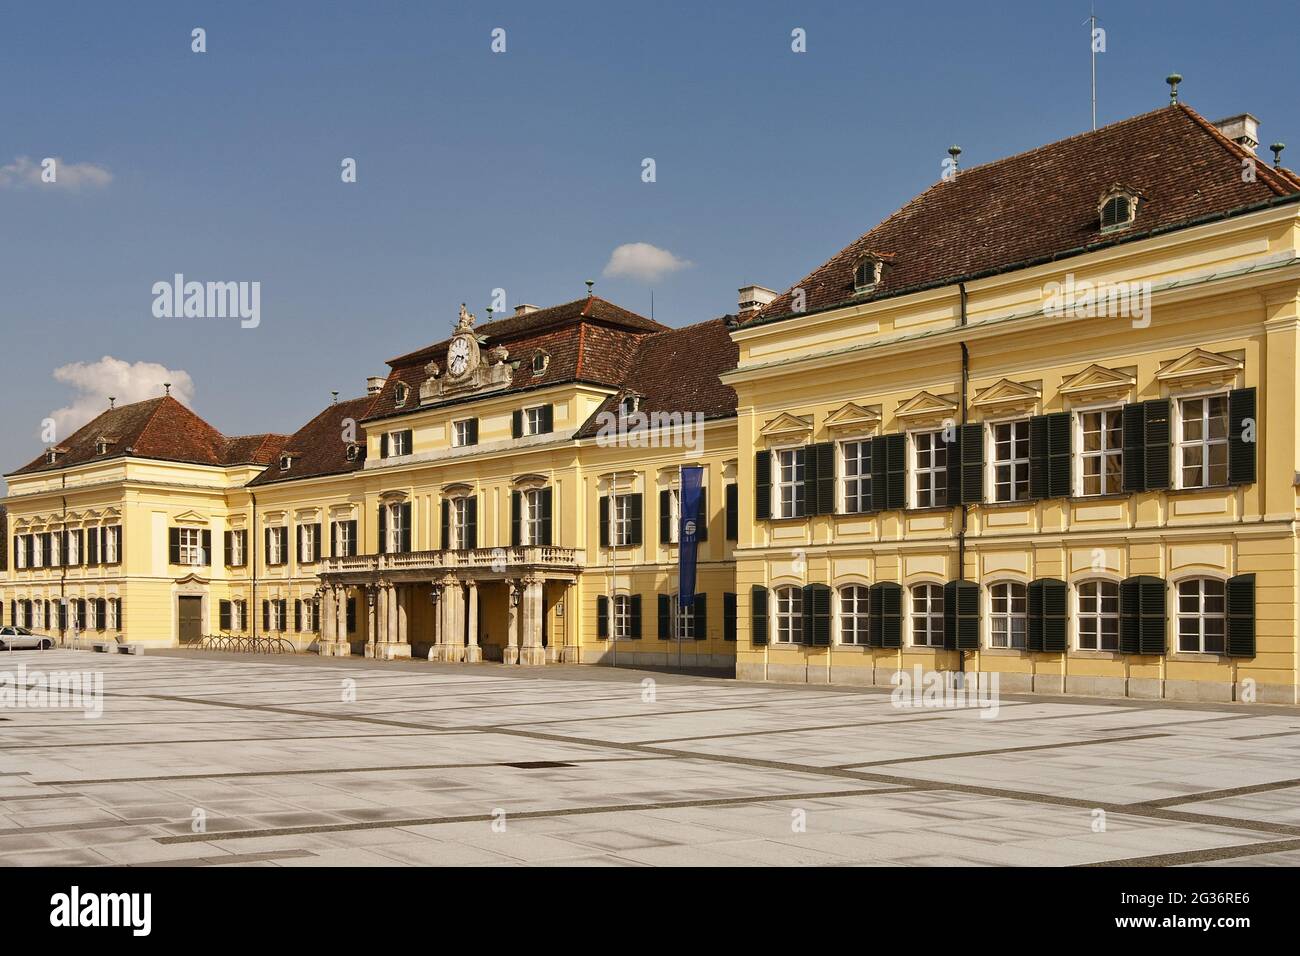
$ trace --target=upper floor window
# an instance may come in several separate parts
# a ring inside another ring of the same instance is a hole
[[[1177,619],[1178,651],[1190,653],[1224,654],[1225,650],[1226,614],[1224,582],[1214,579],[1192,579],[1179,582],[1177,586]]]
[[[942,586],[937,584],[920,584],[912,587],[912,612],[911,616],[913,640],[913,645],[939,647],[943,645],[944,618],[944,595]]]
[[[47,464],[53,464],[57,462],[59,457],[59,453],[55,449],[51,449],[46,452],[46,460]]]
[[[118,552],[120,543],[121,525],[114,525],[103,528],[103,562],[107,564],[116,564],[119,560]]]
[[[75,566],[80,564],[80,556],[82,535],[80,531],[70,531],[67,535],[67,564],[70,566]]]
[[[1019,501],[1029,498],[1029,422],[1027,418],[1015,421],[995,423],[991,426],[993,435],[993,458],[995,501],[1002,502]]]
[[[108,453],[110,447],[110,443],[103,439],[96,441],[95,452],[96,455],[103,455]]]
[[[789,643],[798,644],[803,642],[803,625],[802,588],[787,586],[776,589],[776,642],[781,643]]]
[[[522,511],[520,525],[521,545],[532,545],[542,543],[545,539],[545,498],[544,489],[531,489],[523,492],[521,496]]]
[[[202,534],[200,529],[182,527],[178,535],[180,548],[179,552],[180,564],[191,566],[198,566],[206,563],[202,547]]]
[[[477,419],[464,419],[452,422],[452,447],[463,447],[477,444]]]
[[[381,505],[383,516],[384,553],[399,553],[409,550],[410,542],[410,502],[391,502]]]
[[[1226,485],[1228,478],[1228,403],[1226,394],[1180,399],[1178,423],[1179,488],[1199,488]]]
[[[1119,651],[1119,584],[1108,581],[1088,581],[1080,584],[1077,589],[1078,597],[1078,645],[1080,650]]]
[[[869,589],[864,585],[849,585],[839,589],[840,613],[839,617],[840,643],[850,645],[868,645],[869,611]]]
[[[385,458],[409,455],[412,449],[412,431],[408,429],[386,433],[381,440],[381,457]]]
[[[355,520],[341,520],[333,522],[333,529],[332,552],[334,557],[347,556],[353,556],[357,554],[357,524]]]
[[[470,547],[469,534],[472,523],[471,517],[472,499],[468,497],[451,498],[449,512],[451,524],[450,533],[451,548],[458,550],[464,550]]]
[[[230,567],[242,567],[246,565],[245,555],[247,531],[243,529],[238,529],[231,532],[229,536],[230,545],[227,560]]]
[[[1125,228],[1133,222],[1136,211],[1136,198],[1129,193],[1115,193],[1106,197],[1103,201],[1100,208],[1100,223],[1102,231],[1107,231]]]
[[[1018,583],[1003,583],[990,586],[991,612],[991,646],[995,648],[1009,648],[1022,649],[1026,648],[1027,622],[1027,587]]]
[[[779,449],[773,457],[776,474],[775,516],[781,518],[803,517],[805,508],[805,497],[803,488],[805,479],[805,450],[801,448]]]
[[[349,443],[346,450],[346,460],[350,462],[357,461],[360,457],[360,447],[355,443]]]
[[[1086,496],[1113,494],[1121,493],[1123,487],[1122,460],[1123,448],[1122,417],[1121,408],[1081,412],[1079,416],[1080,433],[1081,493]]]
[[[632,527],[635,510],[634,506],[638,502],[630,495],[614,495],[612,499],[610,536],[612,545],[621,546],[630,544],[632,539]]]
[[[266,564],[271,565],[285,564],[286,559],[284,552],[284,538],[281,533],[288,530],[280,528],[270,528],[267,537],[267,545]]]
[[[289,470],[292,463],[291,455],[286,454],[281,455],[279,464],[280,470]]]
[[[319,532],[319,526],[314,524],[299,525],[299,546],[300,550],[299,561],[303,563],[313,563],[319,554],[319,541],[317,540]]]
[[[919,508],[943,506],[946,502],[947,476],[947,444],[940,430],[913,434],[913,445],[915,460],[914,476],[915,506]]]
[[[533,435],[543,434],[548,430],[546,426],[546,412],[550,406],[535,406],[524,410],[524,435]]]
[[[867,439],[841,442],[843,513],[850,514],[871,511],[871,446]]]

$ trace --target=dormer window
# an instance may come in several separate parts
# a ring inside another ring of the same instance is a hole
[[[358,444],[354,443],[347,444],[346,453],[346,460],[350,462],[354,462],[358,460],[360,455],[360,448]]]
[[[854,288],[856,293],[861,293],[873,290],[880,280],[882,265],[882,261],[874,256],[866,256],[857,262],[854,272]]]
[[[619,404],[619,413],[620,417],[625,418],[635,413],[639,407],[639,395],[628,394],[623,397]]]
[[[1136,216],[1137,197],[1128,191],[1110,191],[1103,199],[1099,208],[1100,226],[1102,232],[1108,232],[1126,228],[1132,224]]]
[[[104,455],[108,453],[110,445],[106,440],[101,439],[96,442],[95,453],[97,455]]]
[[[59,457],[58,451],[54,449],[49,449],[46,453],[46,464],[53,464],[57,462]]]
[[[406,405],[409,395],[409,387],[404,383],[398,383],[395,388],[395,405],[399,407]]]
[[[287,454],[282,454],[280,458],[280,462],[279,466],[281,471],[286,471],[290,469],[292,462],[292,457]]]
[[[539,375],[546,371],[549,364],[550,355],[544,351],[538,351],[533,355],[531,367],[534,375]]]

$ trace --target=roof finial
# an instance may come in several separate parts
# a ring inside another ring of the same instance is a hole
[[[170,391],[171,383],[164,383],[165,395],[170,397]]]
[[[331,404],[336,404],[339,393],[339,390],[331,390],[332,401]]]
[[[1178,84],[1182,81],[1183,77],[1179,74],[1175,72],[1166,77],[1166,82],[1170,87],[1170,105],[1176,105],[1178,101]]]
[[[589,298],[593,296],[592,290],[594,285],[594,280],[587,279],[589,280],[585,280],[585,284],[587,287],[587,294]]]
[[[1276,142],[1270,146],[1270,148],[1274,155],[1274,167],[1281,168],[1281,155],[1287,144],[1280,142]]]
[[[111,410],[115,408],[115,396],[109,396],[109,409]]]
[[[949,147],[947,151],[951,158],[952,172],[956,173],[958,169],[958,158],[962,152],[962,150],[960,146],[954,144]]]
[[[486,307],[487,319],[488,322],[491,322],[494,309],[490,306]]]

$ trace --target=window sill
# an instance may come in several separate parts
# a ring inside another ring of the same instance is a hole
[[[950,513],[958,506],[938,505],[933,506],[915,507],[904,509],[904,515],[920,515],[946,512]]]
[[[1172,496],[1183,496],[1187,495],[1221,493],[1228,491],[1233,491],[1242,485],[1223,484],[1223,485],[1204,486],[1187,488],[1176,488],[1162,489],[1165,494]]]
[[[1023,657],[1029,653],[1026,649],[1012,648],[987,647],[981,647],[978,652],[982,655],[987,655],[995,657]]]
[[[1118,492],[1116,493],[1111,493],[1092,495],[1073,495],[1066,499],[1072,503],[1081,504],[1096,502],[1121,500],[1131,498],[1136,492]]]
[[[1122,661],[1125,656],[1118,651],[1097,650],[1083,649],[1075,649],[1068,652],[1069,656],[1073,659],[1086,660],[1097,660]]]
[[[1023,508],[1032,507],[1036,505],[1041,501],[1053,499],[1045,499],[1028,498],[1012,501],[988,501],[980,502],[974,506],[989,509],[1005,509],[1018,507]]]
[[[1180,652],[1170,652],[1164,655],[1168,662],[1191,663],[1220,663],[1231,660],[1225,653]]]

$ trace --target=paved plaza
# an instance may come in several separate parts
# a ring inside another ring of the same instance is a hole
[[[906,865],[1300,865],[1300,709],[1255,705],[1178,705],[1152,702],[1004,697],[993,720],[978,709],[895,708],[886,689],[796,687],[593,667],[517,667],[163,653],[131,658],[60,650],[2,654],[0,671],[99,670],[103,675],[103,715],[89,720],[76,710],[0,708],[0,863],[7,865]]]

